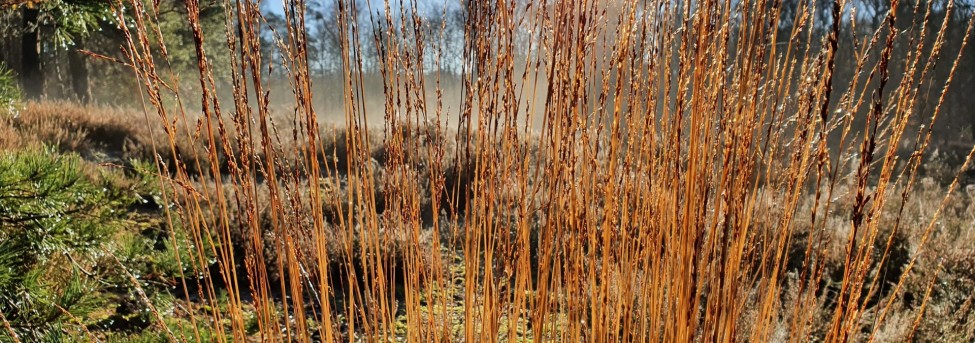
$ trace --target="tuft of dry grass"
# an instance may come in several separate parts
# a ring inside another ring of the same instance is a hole
[[[147,156],[139,150],[149,146],[149,127],[137,123],[145,123],[144,116],[137,112],[113,108],[86,106],[64,101],[42,102],[26,102],[16,116],[8,119],[11,126],[27,137],[23,137],[31,142],[41,142],[52,146],[61,151],[74,151],[87,155],[99,153],[128,154],[134,156]],[[123,156],[113,156],[117,159]]]
[[[8,118],[0,117],[0,150],[8,151],[12,150],[25,148],[25,142],[18,130],[11,125]]]

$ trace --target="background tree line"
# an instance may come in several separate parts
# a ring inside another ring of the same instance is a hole
[[[124,51],[120,49],[126,38],[118,20],[119,12],[128,10],[124,2],[109,0],[9,0],[0,4],[0,62],[17,73],[22,94],[28,99],[47,98],[64,98],[87,102],[95,100],[105,103],[125,103],[137,100],[139,96],[119,90],[132,89],[136,82],[125,66],[112,60],[125,61]],[[154,5],[161,22],[158,29],[167,45],[167,57],[175,71],[189,71],[197,64],[189,27],[184,22],[186,7],[179,0],[164,0],[146,3]],[[201,16],[207,26],[210,42],[223,40],[224,10],[222,3],[210,1],[201,5]]]
[[[0,0],[0,61],[19,76],[22,93],[28,98],[72,98],[84,102],[94,99],[109,104],[137,103],[138,95],[118,90],[134,88],[135,81],[122,65],[89,56],[88,52],[122,60],[124,52],[119,49],[125,38],[117,20],[117,11],[125,11],[124,1],[113,5],[113,0]],[[467,2],[419,1],[417,8],[428,46],[424,62],[429,72],[439,72],[446,89],[457,89],[465,71],[463,57]],[[350,33],[339,30],[336,0],[311,0],[305,10],[305,23],[308,36],[308,66],[315,79],[317,104],[325,109],[342,101],[330,88],[342,84],[341,36]],[[945,21],[948,38],[943,54],[951,57],[958,53],[967,21],[975,9],[975,0],[905,0],[898,4],[896,25],[904,30],[927,19],[933,25],[928,34],[931,41]],[[857,53],[852,47],[860,47],[883,24],[891,2],[884,0],[854,0],[849,3],[842,17],[836,75],[837,93],[851,79],[855,69]],[[965,95],[975,89],[975,53],[968,47],[943,109],[940,144],[948,146],[969,144],[975,134],[975,97]],[[157,11],[161,22],[159,31],[166,42],[169,64],[183,87],[191,91],[197,83],[196,60],[191,33],[185,22],[185,4],[179,0],[146,1]],[[394,28],[385,27],[385,5],[379,0],[356,0],[345,2],[354,8],[363,49],[358,52],[367,85],[370,75],[376,78],[376,90],[381,89],[379,71],[383,50],[383,31]],[[813,34],[795,38],[815,40],[808,46],[817,47],[831,23],[831,0],[785,0],[777,3],[781,11],[778,40],[788,40],[802,6],[813,11]],[[205,0],[200,4],[207,44],[217,47],[209,50],[214,66],[227,65],[228,56],[218,54],[225,51],[228,7],[221,1]],[[285,37],[288,23],[279,5],[272,1],[262,3],[266,21],[261,36],[265,56],[273,56],[277,48],[276,40]],[[952,63],[947,62],[937,65],[932,85],[942,85]],[[915,51],[914,46],[898,43],[893,61]],[[284,82],[282,68],[269,68],[271,82]],[[393,7],[394,24],[413,25],[411,17],[399,18],[399,9]],[[893,65],[891,73],[894,82],[906,66]],[[922,113],[933,110],[934,99],[926,99]],[[647,20],[653,20],[653,13],[643,13]],[[921,52],[929,53],[933,50],[928,45]],[[280,63],[279,59],[272,58],[268,63]],[[433,63],[438,54],[440,63]]]

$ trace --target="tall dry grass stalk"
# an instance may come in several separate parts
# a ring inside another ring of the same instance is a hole
[[[151,2],[125,1],[137,15],[126,19],[128,62],[145,87],[148,115],[161,117],[170,155],[213,168],[191,176],[182,163],[163,171],[171,226],[189,231],[196,242],[184,263],[201,281],[186,275],[185,293],[215,303],[219,288],[227,288],[228,307],[212,307],[197,323],[226,323],[219,341],[380,341],[397,337],[413,341],[741,341],[872,340],[903,293],[900,289],[936,225],[936,216],[918,234],[922,240],[898,281],[885,285],[878,272],[890,257],[892,243],[905,229],[899,226],[939,112],[917,113],[931,85],[940,105],[951,82],[929,85],[935,63],[959,63],[960,56],[942,56],[946,24],[923,19],[902,30],[896,10],[886,14],[878,31],[852,39],[856,72],[838,83],[835,73],[840,39],[856,22],[849,1],[835,0],[824,23],[811,2],[799,2],[790,32],[780,30],[782,1],[468,1],[463,51],[465,69],[462,99],[442,99],[437,73],[443,29],[425,27],[416,2],[338,1],[337,13],[343,53],[344,82],[330,88],[345,95],[342,150],[323,145],[307,62],[304,0],[284,0],[287,31],[272,32],[282,60],[274,64],[259,52],[259,37],[266,28],[258,4],[250,0],[227,1],[227,41],[204,43],[197,16],[198,0],[185,0],[196,41],[201,94],[180,94],[162,53],[148,42],[161,40]],[[381,54],[382,93],[364,88],[361,50],[372,44]],[[273,119],[267,94],[280,91],[294,94],[289,120]],[[234,99],[216,99],[216,67],[231,68]],[[384,122],[371,122],[364,105],[367,97],[385,97]],[[828,246],[842,245],[839,278],[826,277]],[[268,70],[281,68],[290,80],[290,90],[269,89]],[[177,152],[179,132],[191,133],[206,149]],[[215,49],[232,50],[230,66],[211,66],[206,54]],[[193,123],[182,106],[163,106],[172,99],[178,104],[200,101],[204,115]],[[896,43],[917,45],[899,61],[892,57]],[[846,217],[837,233],[827,217]],[[208,255],[216,258],[217,272],[209,273]],[[889,75],[894,64],[904,64],[902,75]],[[917,5],[913,13],[930,13],[932,7]],[[247,331],[249,318],[256,322],[257,331]],[[368,42],[360,32],[376,29]],[[891,220],[880,216],[895,207]]]

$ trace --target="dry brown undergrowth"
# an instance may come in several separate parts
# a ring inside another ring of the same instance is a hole
[[[266,99],[248,94],[267,94],[266,60],[258,48],[263,23],[256,3],[235,3],[226,43],[197,40],[203,116],[161,105],[172,94],[159,84],[171,76],[151,49],[153,17],[142,1],[127,2],[136,15],[126,19],[127,56],[159,122],[184,124],[189,137],[168,129],[160,149],[172,151],[171,177],[163,181],[176,205],[166,214],[214,252],[220,272],[213,276],[229,290],[227,311],[212,310],[209,319],[228,322],[218,341],[245,340],[245,310],[253,309],[261,340],[290,341],[402,338],[412,341],[481,341],[531,339],[566,341],[844,341],[968,335],[971,322],[933,324],[928,318],[968,318],[972,300],[942,287],[947,281],[966,292],[966,275],[939,276],[966,264],[964,257],[945,264],[932,260],[966,255],[953,244],[967,237],[944,224],[950,218],[966,233],[965,214],[957,214],[958,180],[925,195],[920,171],[945,94],[961,56],[942,54],[948,24],[928,20],[932,6],[913,5],[913,21],[901,22],[904,12],[890,11],[874,29],[840,41],[856,25],[841,20],[852,3],[836,0],[821,13],[803,1],[793,13],[791,29],[780,33],[780,2],[562,1],[537,3],[466,1],[462,94],[457,104],[444,104],[437,79],[428,78],[431,34],[412,6],[387,6],[369,20],[383,24],[368,40],[355,2],[340,1],[337,10],[344,71],[341,139],[326,139],[312,101],[301,0],[287,2],[287,32],[272,32],[294,97],[291,120],[277,121]],[[376,67],[383,80],[383,124],[369,126],[360,50],[370,45],[383,53]],[[234,104],[220,107],[206,50],[231,48]],[[836,75],[841,41],[853,51],[848,75]],[[953,66],[945,82],[929,85],[936,62]],[[200,38],[196,0],[186,1],[190,29]],[[922,101],[936,101],[930,114],[917,111]],[[442,308],[457,301],[462,310],[447,314]],[[967,44],[973,20],[959,37]],[[188,267],[204,270],[208,264],[193,260]],[[346,261],[332,274],[334,257]]]
[[[870,325],[884,300],[896,297],[886,321],[877,327],[877,341],[902,341],[911,335],[924,341],[936,337],[963,341],[975,334],[972,320],[975,285],[972,224],[975,220],[975,185],[967,185],[950,196],[935,229],[909,275],[901,274],[922,244],[924,230],[942,201],[946,184],[930,177],[921,177],[899,217],[899,203],[887,203],[878,217],[879,236],[893,239],[888,255],[880,262],[887,241],[875,239],[871,274],[878,279],[875,291],[864,285],[862,301],[869,303],[861,325]],[[463,225],[463,216],[451,217],[449,208],[432,214],[433,192],[423,180],[430,180],[431,155],[427,152],[401,157],[409,162],[389,170],[392,159],[381,137],[371,137],[371,160],[374,176],[375,217],[379,219],[381,252],[392,275],[389,287],[403,287],[407,273],[447,273],[432,267],[433,249],[463,249],[464,235],[449,228]],[[144,126],[133,121],[130,112],[110,108],[84,107],[61,102],[28,104],[19,118],[8,118],[0,130],[6,130],[4,149],[23,148],[24,142],[52,144],[68,151],[124,156],[145,147],[138,137],[147,137]],[[817,283],[815,302],[804,304],[815,314],[808,323],[811,336],[825,335],[842,274],[849,234],[848,222],[854,197],[851,193],[838,188],[831,215],[822,217],[824,224],[815,235],[807,224],[798,224],[788,245],[781,296],[784,308],[800,305],[799,282],[807,249],[821,252],[823,280]],[[328,257],[325,264],[337,293],[351,290],[349,270],[364,273],[363,236],[341,230],[342,220],[365,210],[349,204],[349,176],[340,173],[321,180],[322,214],[325,224]],[[259,185],[254,195],[256,231],[251,228],[246,206],[228,208],[227,220],[231,225],[230,243],[245,257],[251,244],[246,242],[254,232],[260,232],[268,281],[275,284],[285,281],[289,266],[285,257],[279,255],[285,245],[282,234],[273,227],[271,202],[266,185]],[[289,194],[282,221],[288,225],[286,237],[293,240],[287,249],[294,249],[299,274],[314,281],[313,271],[320,266],[317,260],[312,218],[307,188],[294,188],[284,193]],[[755,262],[763,258],[763,249],[774,249],[777,217],[766,217],[754,223],[753,238],[746,255]],[[496,219],[517,227],[519,190],[513,186],[522,182],[514,174],[507,185],[499,187]],[[420,230],[417,242],[410,237],[410,230],[401,224],[411,222],[399,211],[389,211],[387,201],[415,194]],[[755,213],[776,213],[786,192],[762,187]],[[110,126],[122,136],[77,135],[67,141],[63,124],[70,119],[73,127],[82,127],[81,133],[99,131],[98,127]],[[456,174],[457,167],[451,164],[432,179],[442,178],[446,189],[466,188]],[[775,322],[772,339],[786,339],[792,316],[782,316]],[[738,323],[745,331],[753,325],[758,308],[746,306]],[[423,138],[416,141],[436,141],[435,127],[424,127],[403,134]],[[809,193],[801,199],[797,213],[811,213],[816,197]],[[625,280],[623,265],[610,265],[608,273],[614,279]],[[139,148],[119,151],[119,146],[104,142],[110,137]],[[228,186],[223,193],[232,205],[243,200]],[[414,191],[398,191],[388,199],[384,194],[386,187],[408,187]],[[617,283],[608,290],[615,296],[625,296],[626,287]],[[213,228],[222,216],[207,211],[205,220]],[[534,216],[531,224],[537,231],[547,218]],[[396,184],[389,175],[406,175],[406,184]],[[952,174],[952,170],[925,170],[928,175]],[[650,183],[649,179],[632,175],[634,185]],[[895,295],[892,287],[904,276],[904,284]],[[411,267],[407,265],[409,258],[423,258]],[[203,181],[194,181],[192,188],[203,189]],[[292,182],[300,182],[304,175],[294,173]],[[949,168],[940,163],[927,163],[933,168]],[[639,206],[640,199],[631,199],[628,206]],[[346,148],[339,146],[335,155],[344,155]],[[209,191],[217,189],[212,181],[206,181]],[[449,203],[452,197],[444,195],[439,201]],[[537,249],[530,258],[537,265]],[[900,192],[904,186],[896,185],[891,191]],[[239,255],[238,266],[244,266],[244,257]],[[916,321],[923,305],[926,314]],[[331,166],[350,167],[342,161]],[[897,232],[890,232],[900,218]],[[441,241],[434,241],[435,229]],[[547,197],[539,192],[540,203]],[[761,263],[748,263],[758,269]],[[471,200],[470,195],[456,198]],[[534,246],[538,237],[530,237]],[[496,271],[504,278],[505,270]],[[748,297],[758,296],[751,290]],[[818,211],[826,211],[823,203]],[[451,301],[452,306],[464,306]]]

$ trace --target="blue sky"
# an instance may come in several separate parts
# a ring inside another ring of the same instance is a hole
[[[442,13],[444,6],[449,6],[449,8],[455,8],[461,5],[461,0],[415,0],[418,8],[422,15],[437,15]],[[262,10],[272,13],[283,14],[283,4],[285,0],[264,0],[260,2]],[[381,10],[385,7],[384,0],[359,0],[363,5],[367,4],[371,5],[374,11]],[[399,6],[409,6],[411,0],[390,0],[390,7],[393,9],[394,13],[398,13]],[[314,2],[318,1],[327,2],[334,2],[340,0],[306,0],[309,2]]]

